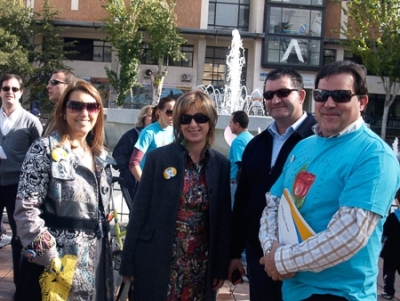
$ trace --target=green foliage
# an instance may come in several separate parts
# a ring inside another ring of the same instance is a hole
[[[10,1],[0,0],[0,73],[14,73],[20,75],[26,83],[26,87],[30,89],[30,96],[28,102],[40,100],[46,102],[47,98],[47,82],[52,73],[57,69],[69,69],[63,62],[65,55],[63,39],[59,37],[60,30],[52,25],[52,21],[56,19],[58,12],[52,9],[49,0],[45,0],[42,10],[38,13],[34,13],[31,9],[25,6],[24,1]]]
[[[343,25],[340,32],[349,39],[342,43],[345,47],[355,54],[361,57],[364,66],[372,73],[380,77],[386,93],[386,97],[384,105],[384,112],[382,124],[381,137],[385,138],[387,114],[389,106],[392,104],[397,94],[400,80],[400,12],[400,0],[355,0],[347,2],[347,9],[344,5],[344,14],[347,15],[350,21]]]
[[[133,85],[137,81],[139,59],[140,55],[142,36],[138,32],[140,24],[138,16],[142,13],[141,8],[143,4],[144,0],[131,0],[128,8],[123,0],[110,0],[103,6],[109,14],[105,21],[106,25],[103,29],[108,35],[107,39],[118,53],[118,61],[121,69],[117,72],[106,67],[105,69],[111,85],[117,93],[117,105],[122,105],[130,92]]]
[[[347,2],[347,7],[344,11],[352,21],[347,23],[342,29],[342,33],[349,39],[345,44],[352,52],[360,56],[367,69],[381,77],[387,77],[392,81],[399,81],[400,75],[400,68],[398,68],[400,61],[400,38],[399,34],[400,22],[400,16],[399,12],[400,4],[399,0],[390,1],[376,0],[355,0]]]
[[[32,25],[31,10],[25,7],[25,5],[21,2],[14,3],[11,5],[10,1],[0,0],[0,73],[15,73],[25,77],[28,75],[32,68],[31,63],[32,59],[31,52],[33,49],[29,39],[33,36]]]
[[[111,85],[117,93],[117,105],[122,105],[130,92],[132,87],[137,80],[138,71],[142,49],[142,42],[144,38],[149,46],[148,55],[157,62],[159,69],[155,77],[163,75],[161,68],[164,57],[168,57],[173,60],[186,59],[180,50],[180,46],[186,41],[179,34],[177,26],[175,22],[176,17],[174,13],[175,1],[170,4],[164,0],[130,0],[128,8],[123,0],[107,0],[107,3],[103,6],[109,14],[105,21],[104,31],[109,35],[107,39],[118,53],[118,61],[120,64],[119,72],[105,68],[108,77]]]
[[[47,95],[47,83],[53,72],[59,69],[71,69],[64,64],[67,55],[75,52],[67,50],[63,47],[74,46],[70,44],[66,45],[65,46],[63,38],[59,36],[61,29],[56,27],[52,24],[52,21],[56,20],[59,12],[50,6],[49,0],[46,0],[41,11],[35,14],[34,33],[40,42],[35,44],[34,43],[35,50],[32,54],[35,67],[30,76],[28,83],[31,89],[29,101],[34,101],[40,99],[45,102],[48,102]]]

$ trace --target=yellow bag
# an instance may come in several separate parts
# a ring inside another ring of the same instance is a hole
[[[43,272],[39,279],[39,283],[41,287],[42,297],[42,301],[63,301],[68,299],[69,294],[71,287],[75,271],[76,264],[78,259],[76,255],[66,255],[62,258],[54,258],[51,262],[50,269]]]

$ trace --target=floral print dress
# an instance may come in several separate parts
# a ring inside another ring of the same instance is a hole
[[[209,226],[209,203],[204,170],[204,160],[197,165],[193,163],[189,156],[187,156],[185,168],[183,191],[181,195],[177,217],[175,241],[174,240],[170,278],[168,288],[167,300],[184,300],[197,301],[205,299],[208,258]]]

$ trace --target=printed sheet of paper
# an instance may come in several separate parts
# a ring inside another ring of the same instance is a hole
[[[5,153],[3,148],[2,147],[1,145],[0,147],[0,159],[7,159],[7,157]]]
[[[300,213],[296,207],[289,191],[285,188],[282,195],[278,211],[278,222],[279,238],[279,242],[284,245],[289,244],[298,244],[310,237],[316,234],[315,233],[303,218]]]

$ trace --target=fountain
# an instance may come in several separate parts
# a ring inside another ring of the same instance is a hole
[[[227,70],[226,82],[223,89],[219,90],[214,88],[212,85],[207,86],[203,85],[196,87],[207,93],[214,99],[219,117],[216,127],[216,139],[215,148],[227,155],[229,148],[229,140],[225,139],[224,133],[229,123],[231,113],[237,110],[243,110],[247,112],[250,120],[248,128],[253,134],[257,134],[268,126],[272,122],[272,118],[265,113],[262,102],[263,101],[262,90],[256,89],[249,94],[247,88],[241,85],[241,74],[242,68],[246,62],[243,54],[244,50],[239,31],[235,29],[232,33],[232,38],[230,50],[226,60]],[[112,148],[117,142],[124,132],[131,128],[134,120],[136,120],[139,110],[128,110],[108,109],[107,116],[106,130],[107,142]],[[228,127],[227,131],[231,131]]]
[[[232,31],[232,38],[230,50],[226,60],[227,72],[225,85],[222,91],[216,89],[211,85],[206,86],[201,84],[198,88],[207,93],[214,99],[218,113],[223,115],[231,113],[238,110],[244,110],[250,115],[266,116],[262,102],[262,91],[255,89],[249,96],[247,88],[241,84],[241,75],[243,66],[246,64],[244,54],[244,49],[239,31],[236,29]]]

